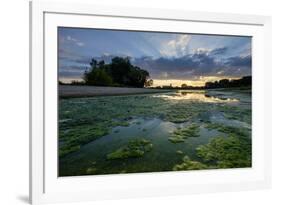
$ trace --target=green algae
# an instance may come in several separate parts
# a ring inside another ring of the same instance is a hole
[[[217,168],[224,168],[247,167],[251,167],[251,158],[252,154],[251,149],[252,148],[251,143],[251,130],[247,128],[239,127],[228,126],[223,124],[215,123],[209,123],[204,126],[208,129],[212,130],[214,129],[218,131],[227,135],[227,137],[223,136],[220,136],[213,139],[206,145],[202,145],[196,148],[198,156],[202,158],[206,162],[214,162]]]
[[[180,155],[184,154],[182,150],[177,150],[176,153]]]
[[[209,130],[214,130],[214,129],[218,131],[223,133],[228,134],[236,135],[240,137],[250,137],[251,131],[250,133],[250,129],[241,127],[235,127],[222,124],[218,123],[207,123],[206,125],[205,123],[205,128],[207,128]]]
[[[118,159],[135,158],[141,157],[147,152],[152,151],[150,150],[154,147],[153,146],[150,142],[150,141],[143,139],[137,139],[129,142],[126,146],[122,147],[111,153],[107,155],[107,159],[110,160]]]
[[[173,170],[184,170],[207,169],[230,168],[238,168],[251,167],[252,162],[251,161],[252,152],[251,149],[251,140],[250,135],[251,131],[247,128],[235,127],[225,125],[217,123],[209,123],[204,125],[206,129],[212,130],[214,129],[218,131],[227,135],[228,136],[218,136],[213,138],[206,144],[200,145],[196,148],[196,152],[197,156],[200,161],[195,161],[188,158],[183,159],[183,163],[174,166]]]
[[[76,127],[76,129],[71,129],[66,133],[60,133],[60,141],[61,139],[63,143],[64,142],[60,147],[59,152],[59,156],[62,157],[68,154],[79,150],[81,146],[93,140],[105,135],[109,134],[108,129],[104,128],[101,124],[97,124],[95,125],[89,126],[81,125]]]
[[[251,107],[235,106],[218,105],[216,109],[223,113],[224,117],[231,120],[236,120],[248,123],[249,124],[251,124],[252,120],[252,112]]]
[[[116,121],[110,124],[112,125],[110,126],[114,127],[119,126],[123,127],[127,127],[131,124],[129,122],[125,121]]]
[[[96,174],[97,172],[97,168],[93,167],[91,167],[87,169],[86,172],[88,175]]]
[[[228,136],[230,137],[224,137],[220,136],[212,139],[209,143],[205,145],[201,145],[196,148],[197,152],[197,155],[201,158],[206,162],[211,162],[215,163],[216,168],[231,168],[240,167],[238,168],[247,167],[251,167],[251,145],[250,141],[244,138],[233,135]]]
[[[199,102],[195,102],[183,100],[168,100],[152,95],[137,95],[135,96],[114,96],[73,99],[60,99],[59,104],[59,157],[70,158],[79,154],[78,149],[88,143],[97,140],[100,138],[106,138],[108,134],[117,133],[122,133],[123,127],[128,127],[136,129],[140,129],[145,137],[151,137],[151,128],[139,126],[134,127],[140,119],[150,119],[157,118],[165,122],[172,122],[175,127],[181,127],[185,124],[196,124],[197,127],[205,125],[208,130],[216,130],[227,136],[232,135],[237,138],[241,142],[236,146],[247,147],[251,147],[251,142],[250,137],[251,129],[242,128],[242,127],[235,128],[224,124],[215,124],[210,117],[213,113],[220,113],[225,119],[242,121],[251,124],[251,110],[250,103],[241,105],[233,105],[226,103],[219,104],[215,103]],[[169,141],[165,138],[170,147],[166,149],[173,149],[172,153],[177,159],[182,156],[175,154],[177,146],[185,146],[185,144],[174,145],[168,141],[176,143],[185,142],[190,137],[199,137],[199,131],[194,132],[192,136],[189,131],[184,131],[186,127],[177,129],[170,135]],[[234,164],[233,160],[225,160],[219,159],[205,160],[203,154],[195,157],[180,147],[178,149],[184,150],[184,153],[188,153],[192,162],[199,162],[210,168],[215,167],[222,167],[226,168],[235,166],[239,167],[243,163],[241,162]],[[129,145],[125,145],[116,153],[117,159],[131,158],[144,156],[146,152],[144,149],[137,149],[131,152],[127,151],[127,157],[123,150]],[[111,151],[110,146],[103,156],[105,161],[103,165],[99,163],[98,171],[92,171],[93,174],[101,174],[107,172],[102,169],[107,166],[114,166],[115,160],[107,160],[106,154]],[[246,153],[249,159],[251,157],[250,151]],[[88,165],[83,168],[84,174],[87,169]],[[127,173],[131,172],[130,168],[126,167]],[[171,160],[170,168],[175,162]],[[117,173],[124,168],[116,169]],[[211,152],[211,150],[207,149],[205,151]],[[145,156],[140,160],[145,160]],[[66,156],[71,153],[74,155]],[[192,149],[196,149],[195,145]]]
[[[186,137],[185,139],[183,136],[177,135],[176,136],[170,137],[168,139],[170,142],[175,143],[180,143],[185,142]]]
[[[73,145],[75,146],[68,145],[70,146],[65,146],[61,148],[60,148],[59,152],[59,156],[61,157],[67,155],[69,153],[77,151],[80,149],[80,145]]]
[[[199,137],[200,126],[196,124],[192,124],[186,127],[182,128],[180,128],[176,129],[168,139],[170,141],[173,143],[179,143],[184,142],[187,138],[192,137]]]
[[[196,148],[197,154],[200,160],[203,160],[203,162],[195,161],[186,156],[183,158],[183,162],[179,164],[176,164],[173,168],[174,171],[185,170],[196,170],[207,169],[230,168],[240,168],[251,167],[251,148],[250,144],[246,143],[238,137],[233,135],[228,136],[230,137],[225,137],[219,136],[212,139],[209,143],[205,145],[201,145]]]
[[[180,164],[178,164],[173,167],[173,171],[177,171],[190,170],[198,170],[207,169],[208,167],[208,166],[200,162],[191,160],[188,156],[184,156],[182,160],[184,161]]]
[[[153,97],[153,95],[138,95],[134,96],[116,96],[92,98],[68,99],[60,99],[59,119],[69,119],[67,120],[62,120],[59,124],[59,141],[63,142],[60,147],[61,151],[60,158],[78,149],[71,149],[74,147],[81,146],[108,134],[113,127],[122,126],[126,127],[130,125],[129,121],[135,118],[159,118],[165,121],[177,123],[186,122],[195,119],[201,112],[205,112],[209,106],[205,103],[180,101],[178,102],[168,102],[161,98]],[[180,139],[174,139],[174,141],[184,141]],[[188,109],[185,108],[188,103]],[[140,124],[140,121],[135,123]]]
[[[164,120],[175,123],[182,123],[190,121],[197,118],[200,113],[203,112],[208,109],[206,103],[202,103],[198,102],[197,103],[191,102],[186,103],[185,101],[178,101],[180,102],[172,103],[170,104],[169,109],[168,109],[165,111]],[[187,103],[188,105],[188,109],[186,108]]]

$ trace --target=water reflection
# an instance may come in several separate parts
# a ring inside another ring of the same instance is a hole
[[[216,94],[218,95],[212,94],[212,95],[203,90],[193,91],[180,90],[178,91],[173,93],[159,94],[152,96],[154,97],[158,97],[163,98],[169,100],[186,100],[203,102],[210,103],[224,103],[239,102],[239,100],[234,98],[230,98],[225,95],[221,94]]]

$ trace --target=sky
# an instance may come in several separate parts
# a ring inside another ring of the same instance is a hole
[[[168,85],[179,86],[184,83],[188,85],[197,86],[202,86],[208,81],[213,81],[225,78],[231,79],[235,79],[251,74],[252,55],[251,54],[251,37],[239,36],[233,36],[172,33],[148,32],[126,31],[97,29],[73,28],[59,27],[58,32],[58,40],[59,80],[67,83],[73,80],[82,80],[83,73],[90,67],[89,64],[92,58],[99,60],[103,60],[108,64],[114,56],[129,57],[132,64],[148,71],[153,82],[154,86],[159,86]]]

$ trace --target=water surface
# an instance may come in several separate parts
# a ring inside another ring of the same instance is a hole
[[[184,155],[195,161],[204,162],[195,151],[198,146],[207,144],[210,140],[219,136],[227,137],[228,133],[222,132],[217,129],[208,129],[206,125],[213,123],[245,129],[249,130],[248,134],[250,139],[251,123],[251,93],[237,90],[222,91],[218,90],[208,91],[194,91],[178,90],[180,91],[158,94],[154,94],[122,96],[113,96],[86,98],[64,99],[60,99],[59,116],[60,137],[59,142],[60,149],[66,149],[66,146],[81,145],[74,151],[67,150],[67,153],[59,157],[59,176],[73,176],[89,174],[109,174],[166,171],[171,171],[175,165],[181,163]],[[126,145],[131,141],[137,139],[145,139],[150,141],[153,145],[152,151],[145,153],[142,157],[111,160],[107,159],[107,155]],[[194,124],[199,126],[199,137],[190,137],[181,143],[173,143],[168,139],[177,129],[187,127]]]

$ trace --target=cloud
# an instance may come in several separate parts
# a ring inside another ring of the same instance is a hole
[[[82,73],[90,67],[81,66],[77,65],[63,65],[61,66],[60,67],[60,71],[63,71],[76,72]]]
[[[227,65],[237,67],[251,67],[252,63],[252,59],[251,55],[247,55],[249,56],[238,56],[229,58],[226,63]]]
[[[182,35],[178,35],[178,37],[174,39],[167,41],[162,42],[162,43],[159,50],[160,54],[166,57],[179,57],[184,55],[187,54],[188,50],[188,44],[192,36],[184,34]]]
[[[59,66],[59,76],[62,77],[67,78],[71,77],[72,78],[76,78],[81,79],[84,73],[88,68],[84,66],[68,65],[61,65],[63,66]]]
[[[149,71],[152,78],[159,79],[167,79],[171,78],[176,79],[194,79],[200,76],[236,76],[251,75],[251,56],[243,57],[238,56],[222,59],[224,58],[218,58],[214,55],[210,55],[210,51],[204,51],[200,50],[202,51],[193,54],[189,54],[181,57],[175,58],[160,58],[156,59],[150,58],[142,58],[134,59],[133,63]],[[215,51],[215,53],[224,52],[226,49],[222,49],[219,51]]]
[[[194,50],[193,53],[196,54],[204,54],[208,55],[212,50],[213,49],[203,48],[198,48]]]
[[[81,80],[82,76],[82,73],[77,72],[63,71],[59,71],[59,77],[62,78],[60,77],[66,78],[70,78],[68,77],[75,78],[80,78]]]
[[[221,48],[216,48],[211,51],[210,54],[213,55],[222,55],[226,53],[228,49],[227,47],[219,47]]]
[[[84,43],[83,42],[78,40],[79,39],[74,38],[69,35],[65,37],[67,38],[65,39],[63,39],[62,42],[66,42],[66,41],[70,43],[72,43],[80,47],[84,46]]]
[[[227,48],[221,48],[217,49],[200,49],[195,53],[173,58],[167,57],[153,58],[155,57],[145,56],[137,58],[131,58],[132,64],[140,67],[146,70],[150,73],[150,77],[154,79],[168,79],[191,80],[198,80],[199,77],[218,76],[228,76],[239,77],[247,75],[251,75],[251,63],[252,59],[251,55],[245,56],[236,56],[221,58],[223,57],[216,57],[221,53],[226,52]],[[91,57],[80,56],[60,50],[63,55],[59,57],[60,67],[60,76],[65,74],[65,77],[81,77],[83,74],[86,68],[89,68],[89,62],[91,61]],[[107,63],[111,62],[111,59],[115,57],[114,55],[108,54],[93,58],[99,61],[103,60]]]
[[[228,49],[227,47],[223,47],[212,49],[208,48],[204,48],[200,47],[201,48],[198,48],[194,50],[193,49],[193,54],[199,54],[214,55],[212,56],[218,55],[222,55],[226,53]]]
[[[77,53],[68,49],[60,48],[59,47],[58,54],[59,58],[59,62],[63,62],[74,63],[78,64],[89,65],[89,62],[90,64],[92,58],[88,56],[84,56]]]

